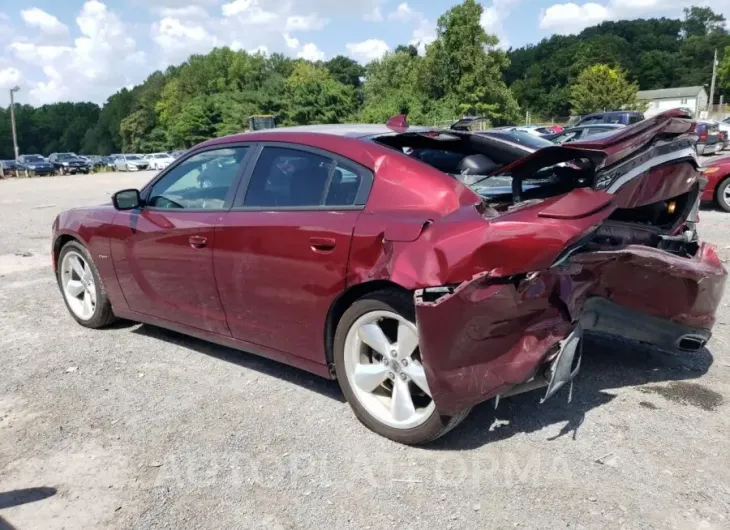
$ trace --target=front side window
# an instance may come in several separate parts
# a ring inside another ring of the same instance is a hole
[[[223,209],[230,191],[236,179],[248,147],[235,147],[202,152],[191,157],[175,167],[154,184],[147,201],[147,205],[158,208],[189,209]]]
[[[311,152],[288,148],[276,147],[265,147],[257,162],[250,181],[243,206],[261,208],[298,208],[332,206],[351,206],[355,204],[362,182],[362,176],[355,171],[338,164],[334,159]]]

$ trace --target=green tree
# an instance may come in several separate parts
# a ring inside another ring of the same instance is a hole
[[[291,74],[285,83],[288,100],[288,123],[297,124],[341,123],[353,117],[355,109],[355,96],[354,89],[335,80],[325,68],[305,61],[301,61],[295,65]]]
[[[394,49],[395,53],[405,53],[413,57],[418,56],[418,48],[412,44],[407,45],[399,45]]]
[[[215,132],[215,126],[211,107],[205,99],[205,95],[200,98],[189,103],[177,114],[170,119],[167,129],[168,144],[174,147],[183,147],[188,148],[213,136]]]
[[[714,12],[710,7],[701,7],[693,6],[689,8],[684,8],[684,20],[682,24],[682,31],[686,37],[704,37],[715,32],[725,32],[725,24],[726,20],[724,16]]]
[[[631,108],[637,105],[637,97],[638,87],[634,84],[629,82],[624,71],[612,68],[604,64],[598,64],[584,70],[578,77],[577,81],[571,88],[571,102],[574,113],[581,115],[606,110],[616,110],[624,108]]]
[[[364,76],[365,72],[365,68],[355,61],[345,56],[339,55],[326,62],[325,66],[335,80],[345,85],[351,86],[356,89],[361,87],[361,82],[360,78]]]
[[[438,19],[436,40],[428,47],[420,81],[426,86],[432,99],[440,100],[453,109],[454,114],[479,114],[501,121],[509,121],[518,119],[519,107],[504,81],[503,72],[509,65],[507,54],[498,48],[499,40],[495,36],[487,34],[480,24],[480,19],[483,12],[482,6],[474,0],[466,0],[461,4],[453,7]]]

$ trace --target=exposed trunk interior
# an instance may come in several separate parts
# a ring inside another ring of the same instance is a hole
[[[400,151],[458,179],[483,197],[486,215],[499,216],[523,207],[565,195],[582,188],[613,194],[615,202],[612,212],[597,229],[583,250],[614,250],[636,244],[665,250],[681,256],[692,257],[697,251],[696,235],[694,225],[701,188],[692,138],[686,134],[692,129],[690,121],[678,116],[664,121],[624,129],[605,145],[583,144],[549,147],[530,153],[516,145],[486,137],[457,131],[409,132],[375,138],[374,141]],[[558,218],[570,219],[570,214],[563,210]],[[577,215],[584,200],[576,199]]]

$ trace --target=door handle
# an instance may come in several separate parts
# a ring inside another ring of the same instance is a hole
[[[322,252],[329,252],[333,250],[336,246],[336,240],[333,238],[329,238],[313,237],[309,239],[311,248],[315,251]]]
[[[194,235],[189,237],[189,243],[191,247],[199,249],[206,247],[207,243],[207,237]]]

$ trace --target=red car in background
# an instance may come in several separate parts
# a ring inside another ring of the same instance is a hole
[[[53,268],[70,314],[82,325],[99,329],[118,317],[159,326],[278,360],[338,381],[357,417],[374,432],[403,443],[427,443],[452,429],[480,402],[545,387],[545,399],[573,380],[579,370],[584,332],[618,335],[677,353],[697,352],[709,341],[727,275],[712,246],[698,240],[696,225],[700,188],[691,116],[673,110],[603,138],[514,155],[512,144],[463,131],[410,127],[402,116],[385,126],[349,125],[274,129],[211,140],[189,150],[141,190],[123,190],[113,195],[113,204],[62,212],[53,224]]]
[[[730,157],[725,157],[714,160],[702,169],[703,175],[708,182],[701,196],[702,200],[714,203],[727,212],[730,212],[730,177]]]

